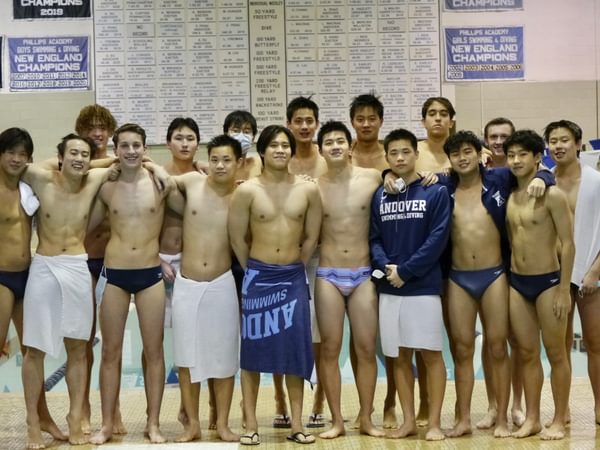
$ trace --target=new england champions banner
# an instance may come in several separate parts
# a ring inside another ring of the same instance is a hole
[[[445,77],[446,81],[496,80],[515,80],[524,78],[523,26],[519,26],[509,27],[445,28],[446,64]]]
[[[91,18],[91,0],[13,0],[13,17],[15,20],[22,19],[38,19]]]
[[[89,69],[89,45],[87,36],[78,36],[74,37],[48,37],[8,38],[10,70],[9,87],[11,91],[64,90],[84,90],[90,88]]]

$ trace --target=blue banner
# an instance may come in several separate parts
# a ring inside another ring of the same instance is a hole
[[[519,10],[523,9],[523,0],[445,0],[444,7],[446,11],[460,12],[469,11],[489,11],[512,10]]]
[[[469,28],[445,28],[446,62],[445,81],[494,80],[511,80],[524,79],[523,27],[491,27]]]
[[[11,91],[60,90],[85,90],[90,88],[88,36],[78,36],[76,37],[42,37],[20,38],[8,38],[10,69],[9,87]]]

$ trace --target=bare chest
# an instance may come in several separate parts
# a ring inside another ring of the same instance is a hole
[[[205,230],[216,227],[223,228],[227,226],[227,221],[229,210],[230,195],[224,196],[218,196],[206,188],[201,191],[188,191],[185,211],[184,216],[184,226],[190,226]]]
[[[486,229],[488,226],[493,225],[491,217],[481,200],[481,188],[466,191],[462,190],[456,190],[454,198],[453,221],[453,226],[463,228],[467,227],[473,229],[477,229],[481,228]]]
[[[134,183],[116,183],[107,197],[107,205],[111,218],[116,219],[141,218],[150,218],[159,214],[162,216],[162,199],[156,191],[150,179],[145,179]]]
[[[266,223],[282,219],[296,221],[303,221],[308,205],[308,199],[304,190],[297,186],[282,188],[276,188],[272,190],[267,190],[270,188],[258,188],[255,192],[251,207],[251,215],[252,219],[258,222]]]
[[[342,219],[348,219],[352,220],[358,217],[364,217],[368,220],[371,199],[374,189],[370,186],[363,183],[335,184],[331,183],[322,183],[320,186],[321,196],[323,207],[323,216],[324,220],[335,221]]]
[[[428,150],[424,150],[419,152],[419,157],[416,163],[417,171],[421,171],[440,172],[450,167],[450,163],[447,156],[442,153],[434,153]]]
[[[20,197],[18,191],[4,189],[0,189],[0,224],[3,226],[9,226],[19,222],[26,216],[20,206]]]
[[[390,167],[389,166],[385,158],[385,153],[383,151],[375,153],[356,153],[356,152],[352,154],[352,162],[354,166],[365,168],[371,168],[376,169],[382,171]]]
[[[519,230],[528,231],[532,231],[548,222],[550,217],[543,198],[539,199],[530,198],[526,193],[520,193],[518,194],[512,194],[509,199],[507,207],[507,220],[513,232]]]

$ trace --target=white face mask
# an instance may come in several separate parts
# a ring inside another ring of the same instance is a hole
[[[248,151],[252,144],[253,139],[253,135],[246,133],[240,132],[238,133],[234,133],[230,134],[230,136],[240,142],[242,149],[242,153],[245,155]]]

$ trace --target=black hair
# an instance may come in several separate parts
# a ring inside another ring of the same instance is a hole
[[[549,137],[552,131],[558,128],[564,128],[568,130],[572,135],[574,139],[577,143],[581,142],[582,138],[582,129],[577,124],[573,122],[568,120],[563,119],[561,120],[552,122],[547,125],[544,130],[544,138],[546,142],[549,142]]]
[[[351,145],[352,141],[351,133],[344,123],[337,121],[329,121],[322,125],[318,133],[317,137],[317,141],[319,148],[322,148],[323,139],[326,134],[336,131],[344,132],[346,138],[349,145]]]
[[[23,146],[30,160],[33,154],[34,146],[32,139],[28,131],[21,128],[13,127],[5,130],[0,134],[0,154],[2,154],[9,150],[21,145]]]
[[[350,105],[350,119],[353,120],[357,110],[366,107],[370,107],[374,109],[381,120],[383,120],[384,114],[384,108],[383,104],[377,96],[376,96],[374,91],[372,91],[367,94],[363,94],[358,96],[353,99]]]
[[[286,109],[286,117],[288,122],[291,122],[294,114],[297,110],[302,109],[310,109],[313,113],[315,120],[318,121],[319,119],[319,109],[317,104],[312,100],[312,96],[307,97],[299,96],[290,101]]]
[[[416,153],[417,150],[418,142],[416,137],[411,131],[404,129],[401,128],[390,131],[384,139],[383,143],[385,152],[387,155],[389,144],[394,141],[403,140],[409,141],[411,146]]]
[[[525,129],[523,130],[519,130],[514,133],[504,142],[503,147],[504,153],[506,154],[509,148],[516,145],[520,145],[525,150],[534,154],[543,154],[545,147],[545,143],[542,137],[533,130]]]
[[[210,157],[212,149],[218,147],[229,147],[233,150],[235,155],[235,159],[238,160],[242,157],[242,148],[240,142],[230,136],[225,134],[214,137],[208,142],[207,147],[208,156]]]
[[[257,123],[255,118],[250,112],[241,110],[237,110],[232,112],[227,115],[224,121],[223,128],[223,133],[226,135],[231,127],[242,127],[245,123],[249,123],[252,129],[253,136],[256,136],[257,132]]]
[[[94,159],[97,149],[97,145],[92,139],[85,137],[72,133],[70,133],[62,138],[62,139],[57,146],[58,153],[61,158],[64,158],[64,154],[66,149],[66,145],[68,141],[75,140],[79,140],[85,142],[89,146],[90,150],[90,160]]]
[[[257,141],[256,146],[257,151],[264,164],[264,155],[268,146],[277,134],[284,133],[287,137],[290,144],[291,152],[292,157],[295,153],[296,147],[295,139],[291,131],[287,128],[283,126],[279,125],[270,125],[263,129]]]
[[[475,149],[477,153],[481,152],[482,147],[481,143],[479,139],[473,132],[466,130],[461,130],[456,133],[448,138],[445,142],[443,148],[445,153],[449,156],[452,151],[459,151],[463,144],[468,144],[472,145]]]
[[[166,138],[167,142],[171,142],[172,135],[175,131],[184,127],[190,128],[194,133],[198,142],[200,141],[200,135],[199,128],[195,120],[189,117],[186,118],[182,117],[178,117],[172,120],[168,128]]]

